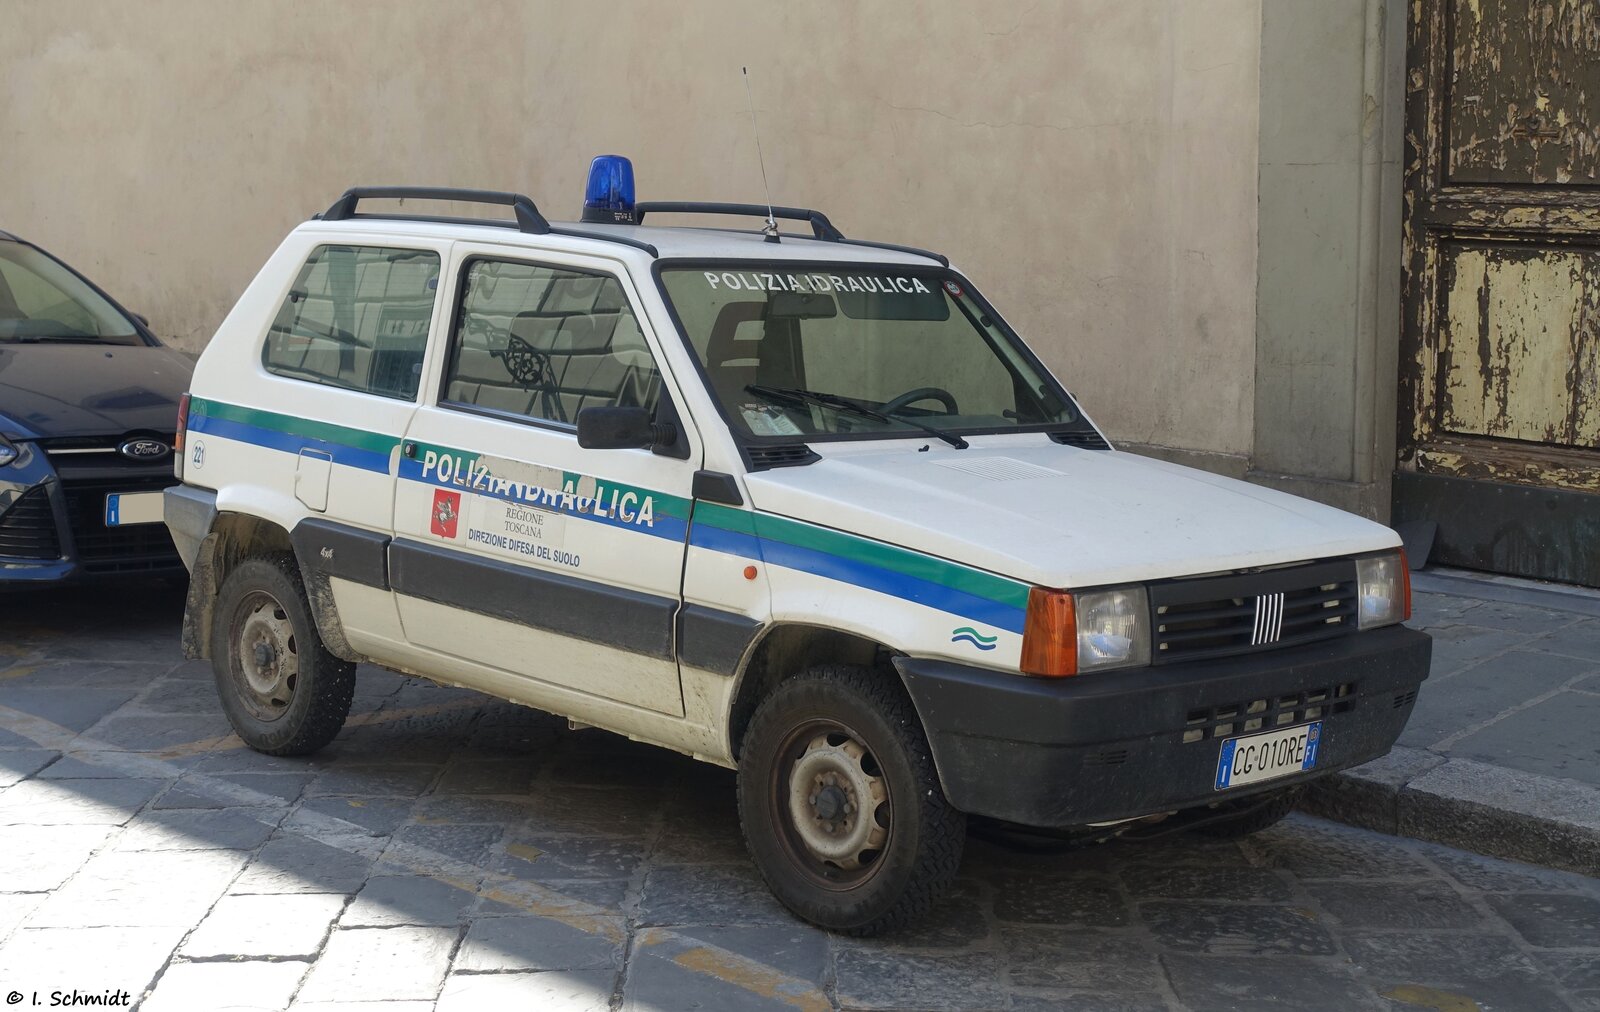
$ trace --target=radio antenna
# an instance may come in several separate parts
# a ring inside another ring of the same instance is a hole
[[[769,183],[767,179],[759,136],[759,131],[747,67],[741,67],[747,93],[747,101],[752,122],[752,129],[757,149],[758,158],[768,210],[768,214],[764,230],[766,241],[776,243],[780,241],[777,223],[774,215]]]

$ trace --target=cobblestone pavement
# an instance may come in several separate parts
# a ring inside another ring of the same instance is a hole
[[[974,838],[955,895],[913,934],[872,942],[833,937],[792,920],[769,896],[741,849],[729,772],[472,694],[365,670],[351,722],[335,744],[312,760],[274,760],[241,748],[218,711],[207,665],[177,659],[177,595],[0,598],[0,991],[49,1007],[50,992],[122,990],[149,1012],[244,1007],[400,1012],[525,1007],[573,1009],[940,1008],[1056,1009],[1600,1009],[1600,882],[1299,817],[1241,844],[1183,836],[1061,853],[1022,853]]]

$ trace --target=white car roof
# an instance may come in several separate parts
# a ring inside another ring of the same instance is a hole
[[[513,222],[411,219],[361,214],[336,221],[311,220],[300,225],[295,231],[341,234],[388,234],[442,240],[468,240],[539,249],[560,249],[617,256],[648,263],[655,259],[739,259],[743,260],[878,263],[890,265],[941,266],[933,256],[850,241],[836,242],[785,234],[779,243],[768,242],[760,232],[710,228],[642,226],[551,221],[552,233],[520,232]],[[653,259],[642,248],[605,240],[602,235],[653,245],[658,255]],[[561,232],[588,233],[597,238],[589,238]]]

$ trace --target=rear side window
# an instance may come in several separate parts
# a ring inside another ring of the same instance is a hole
[[[261,358],[266,369],[277,375],[410,401],[416,397],[440,269],[440,257],[432,251],[377,247],[323,246],[314,251],[301,269],[268,334]]]
[[[596,406],[636,406],[654,410],[661,386],[659,373],[620,283],[612,276],[518,262],[481,259],[468,262],[443,400],[573,426],[580,409]]]

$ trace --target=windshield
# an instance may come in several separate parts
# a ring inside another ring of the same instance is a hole
[[[953,442],[957,433],[996,432],[1026,427],[1067,425],[1080,418],[1070,400],[958,277],[947,271],[897,267],[870,268],[745,262],[665,268],[660,272],[665,290],[729,422],[751,436],[819,438],[872,435],[938,435]]]
[[[18,242],[0,241],[0,343],[88,342],[118,344],[142,344],[133,324],[104,298],[58,262],[30,246]]]

